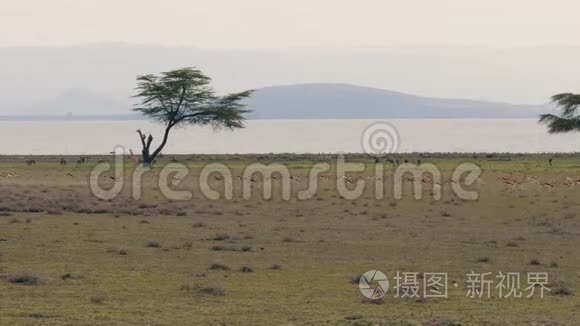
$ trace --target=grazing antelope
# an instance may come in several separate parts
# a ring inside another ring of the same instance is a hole
[[[549,190],[552,190],[554,187],[555,186],[551,183],[545,182],[541,184],[543,185],[541,186],[543,186]]]
[[[342,176],[342,177],[345,181],[347,184],[353,184],[353,180],[349,177],[345,176]]]
[[[139,158],[135,156],[132,150],[133,149],[129,149],[130,155],[129,154],[129,159],[135,164],[140,164],[142,163],[142,159]]]
[[[85,157],[81,157],[75,162],[78,164],[84,164],[86,162],[86,158]]]
[[[563,184],[565,187],[569,187],[574,186],[574,179],[573,179],[569,177],[567,177],[564,182]]]
[[[67,161],[63,158],[61,158],[60,161],[60,165],[62,166],[67,165]]]
[[[510,177],[502,176],[497,178],[500,180],[506,185],[512,188],[513,189],[515,189],[522,183],[515,178],[516,177]]]
[[[527,176],[526,179],[529,183],[534,184],[538,184],[539,182],[538,178],[533,176]]]
[[[27,165],[31,166],[36,164],[36,161],[34,160],[27,160],[26,163]]]

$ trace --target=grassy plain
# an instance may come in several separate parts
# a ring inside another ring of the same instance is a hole
[[[550,168],[546,156],[496,155],[461,156],[423,155],[422,162],[434,163],[444,172],[443,199],[432,200],[427,184],[422,200],[413,199],[408,182],[403,200],[393,200],[391,179],[393,168],[389,167],[385,176],[386,198],[378,200],[374,197],[374,180],[366,180],[365,195],[355,200],[343,199],[337,191],[334,170],[322,173],[317,194],[312,199],[298,200],[294,194],[289,202],[281,199],[278,182],[274,181],[274,198],[267,200],[258,195],[262,184],[256,181],[252,199],[244,200],[241,195],[241,182],[234,180],[234,200],[210,200],[201,195],[197,183],[202,166],[215,160],[231,167],[234,176],[242,175],[242,169],[252,161],[285,163],[302,182],[292,181],[293,193],[306,187],[309,167],[318,162],[333,162],[325,157],[251,156],[189,157],[180,155],[170,159],[188,166],[191,173],[175,187],[193,190],[193,199],[182,201],[164,199],[157,186],[159,167],[145,174],[142,200],[132,200],[129,185],[118,198],[105,202],[91,195],[87,177],[97,161],[111,159],[92,157],[87,164],[59,166],[57,157],[36,157],[33,167],[23,164],[30,157],[0,157],[0,324],[93,325],[124,324],[145,325],[304,325],[575,325],[580,319],[580,182],[580,158],[573,156],[558,157]],[[352,279],[371,269],[383,270],[394,286],[395,272],[448,272],[449,282],[448,299],[394,299],[392,289],[378,305],[364,300]],[[525,286],[525,272],[548,272],[553,292],[542,298],[500,299],[493,288],[493,298],[467,299],[466,274],[470,272],[522,272],[522,290]],[[477,163],[484,171],[479,183],[472,188],[481,194],[478,201],[462,201],[451,192],[448,181],[452,169],[463,161]],[[367,170],[352,176],[373,175],[374,161],[353,156],[350,162],[365,162]],[[210,178],[216,190],[222,189],[222,180]],[[518,180],[516,186],[507,185],[500,177]],[[125,181],[129,184],[132,165],[127,166]],[[104,184],[111,183],[111,172],[101,178]],[[169,162],[167,155],[159,165]],[[413,163],[419,157],[407,157]]]

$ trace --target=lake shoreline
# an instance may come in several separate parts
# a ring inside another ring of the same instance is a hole
[[[283,153],[357,153],[368,152],[421,153],[565,153],[580,152],[580,142],[577,134],[549,134],[547,128],[532,119],[389,119],[384,121],[372,120],[247,120],[245,128],[236,130],[217,130],[209,126],[174,129],[163,152],[186,155],[197,153],[226,155],[230,154]],[[140,129],[154,137],[153,146],[159,143],[164,126],[151,121],[119,121],[25,121],[15,122],[0,121],[0,139],[4,140],[0,149],[0,153],[7,155],[106,155],[121,146],[127,152],[139,153],[141,146],[136,130]]]
[[[380,157],[376,157],[363,153],[301,153],[266,153],[244,154],[206,154],[202,153],[188,154],[164,154],[157,160],[167,163],[177,161],[229,161],[248,162],[252,161],[281,162],[294,162],[301,161],[314,162],[335,160],[339,155],[343,155],[346,160],[366,162],[374,162],[378,159],[380,163],[385,163],[389,160],[398,160],[402,163],[407,160],[411,163],[417,163],[417,159],[426,162],[430,160],[454,160],[458,159],[469,160],[482,160],[492,162],[527,160],[570,159],[580,158],[580,152],[568,153],[455,153],[434,153],[425,152],[421,153],[394,153]],[[0,154],[0,163],[23,162],[23,159],[30,160],[36,160],[36,163],[58,163],[62,158],[68,162],[73,163],[82,158],[87,158],[87,164],[114,159],[112,155],[95,154],[77,155],[8,155]],[[125,156],[127,160],[131,156],[128,152]],[[139,154],[132,157],[140,158]]]

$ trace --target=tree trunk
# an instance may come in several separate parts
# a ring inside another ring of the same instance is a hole
[[[153,138],[150,134],[148,137],[141,132],[141,130],[137,130],[142,144],[142,153],[143,165],[147,167],[151,167],[155,159],[160,153],[165,146],[167,142],[170,131],[174,124],[168,124],[165,130],[162,142],[155,150],[153,153],[150,153],[150,148]]]
[[[153,160],[151,157],[150,152],[150,146],[153,140],[153,138],[150,134],[148,137],[144,134],[142,133],[140,129],[137,131],[139,135],[142,145],[142,162],[144,166],[150,167]]]
[[[144,166],[149,167],[151,166],[152,161],[149,154],[148,149],[143,149],[142,154],[142,161]]]

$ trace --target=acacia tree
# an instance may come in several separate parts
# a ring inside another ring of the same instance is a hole
[[[231,129],[243,128],[244,114],[248,112],[242,101],[251,95],[251,90],[238,93],[233,93],[222,97],[216,96],[214,90],[210,85],[211,79],[195,68],[185,68],[161,73],[157,75],[150,74],[137,77],[138,84],[137,89],[138,93],[133,97],[141,99],[139,103],[132,109],[164,125],[165,129],[161,143],[152,151],[151,147],[153,140],[153,136],[144,134],[141,130],[137,130],[142,146],[142,160],[144,165],[149,167],[163,149],[167,143],[171,130],[175,127],[187,125],[211,125],[215,127],[223,127]]]
[[[580,131],[580,113],[577,112],[580,106],[580,94],[564,93],[552,96],[552,102],[557,104],[561,109],[560,116],[552,114],[544,114],[540,115],[539,122],[543,123],[547,125],[550,133],[564,133],[574,131]]]

